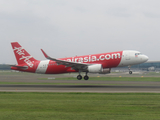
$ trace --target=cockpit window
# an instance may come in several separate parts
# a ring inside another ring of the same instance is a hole
[[[138,57],[138,55],[144,55],[141,53],[135,53],[135,56]]]

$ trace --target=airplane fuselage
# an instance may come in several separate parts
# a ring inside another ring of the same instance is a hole
[[[88,55],[71,57],[58,59],[52,58],[49,56],[41,49],[43,54],[48,60],[39,61],[34,58],[17,42],[12,42],[14,43],[11,43],[13,49],[18,65],[12,65],[11,69],[13,70],[17,70],[27,72],[39,73],[44,74],[57,74],[75,72],[79,72],[79,74],[77,77],[78,81],[82,79],[81,72],[86,72],[86,74],[84,77],[85,80],[88,80],[89,78],[87,74],[88,73],[96,73],[105,74],[110,73],[111,69],[111,68],[116,67],[125,66],[129,66],[142,63],[147,61],[148,59],[149,58],[145,55],[144,55],[137,51],[131,50],[126,50],[122,51],[105,53]],[[132,74],[132,70],[131,72],[129,67],[129,73]]]
[[[96,54],[81,56],[79,56],[64,58],[59,59],[65,61],[81,63],[92,64],[101,64],[103,67],[103,69],[108,68],[120,67],[125,66],[133,65],[142,63],[147,61],[148,59],[149,58],[145,55],[144,55],[137,51],[129,50],[123,50],[125,51],[112,52],[108,53]],[[31,72],[45,74],[57,74],[74,72],[78,72],[79,71],[71,68],[72,67],[67,67],[64,65],[57,64],[56,62],[51,60],[35,61],[29,61],[31,60],[26,58],[22,55],[20,59],[23,60],[24,60],[24,64],[21,64],[21,66],[28,66],[28,69],[23,69],[15,67],[13,67],[10,69],[16,70],[28,72]],[[29,55],[28,58],[31,58]]]

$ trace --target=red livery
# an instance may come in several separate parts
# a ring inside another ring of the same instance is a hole
[[[17,61],[18,65],[12,65],[11,69],[16,70],[27,72],[39,73],[46,74],[57,74],[73,72],[79,72],[79,74],[77,77],[78,81],[82,79],[81,72],[86,72],[86,74],[84,77],[85,80],[88,80],[89,78],[87,74],[88,73],[96,73],[105,74],[110,73],[111,69],[111,68],[121,66],[130,66],[135,64],[139,64],[147,61],[148,59],[148,57],[137,51],[131,50],[126,50],[122,51],[105,53],[88,55],[82,56],[71,57],[65,58],[56,59],[49,56],[41,49],[43,54],[48,60],[39,61],[34,58],[17,42],[12,42],[11,44]],[[130,74],[132,74],[132,71],[129,71]]]

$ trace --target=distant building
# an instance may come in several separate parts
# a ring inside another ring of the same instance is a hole
[[[137,71],[135,70],[149,71],[160,71],[160,61],[148,61],[148,62],[136,65],[131,66],[131,70]],[[113,68],[113,70],[118,70],[116,69],[123,70],[127,71],[128,69],[128,67],[116,67],[118,68]]]
[[[5,64],[0,64],[0,70],[12,70],[9,68],[11,67]]]
[[[148,62],[137,65],[132,66],[132,68],[137,68],[141,70],[154,71],[152,70],[160,71],[160,61],[148,61]]]

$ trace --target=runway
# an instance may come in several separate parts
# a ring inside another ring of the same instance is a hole
[[[84,92],[97,93],[160,93],[160,86],[122,86],[104,85],[0,85],[0,91],[11,92],[81,92],[86,93]]]
[[[5,74],[1,72],[0,75],[0,91],[3,92],[81,92],[86,93],[84,92],[95,93],[160,93],[160,82],[158,79],[155,83],[155,81],[134,81],[134,78],[133,81],[123,81],[123,79],[120,81],[115,81],[109,80],[105,81],[101,80],[92,80],[92,77],[91,79],[87,81],[83,80],[77,80],[76,78],[72,80],[65,80],[66,77],[71,77],[75,76],[71,74],[59,75],[46,75],[36,74],[16,73],[5,73]],[[53,79],[49,79],[51,78],[63,78],[59,80]],[[136,76],[134,76],[128,75],[124,77],[134,77]],[[141,78],[141,75],[137,75],[136,78],[137,77]],[[47,79],[42,79],[44,78],[49,78]],[[89,75],[92,76],[96,76],[94,75]],[[103,76],[107,77],[104,74]],[[118,77],[119,75],[115,76]]]

